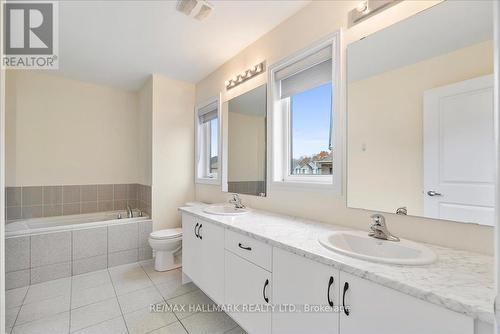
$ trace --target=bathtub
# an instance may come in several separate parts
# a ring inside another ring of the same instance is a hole
[[[150,219],[146,214],[139,218],[139,211],[134,210],[133,214],[135,218],[127,218],[127,211],[115,211],[73,215],[50,217],[26,219],[7,222],[5,229],[5,237],[44,233],[49,232],[64,231],[102,226],[106,226],[112,224],[122,224]]]
[[[11,289],[61,278],[68,277],[119,265],[152,259],[152,252],[148,242],[148,237],[152,230],[152,221],[148,216],[138,217],[139,211],[134,211],[134,218],[117,218],[127,216],[126,211],[106,212],[20,220],[9,222],[5,225],[6,288]]]

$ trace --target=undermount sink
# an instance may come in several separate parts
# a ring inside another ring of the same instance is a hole
[[[206,213],[218,215],[230,216],[237,215],[243,215],[249,212],[249,209],[243,208],[236,208],[235,206],[229,205],[211,205],[202,210]]]
[[[407,265],[423,265],[433,263],[437,258],[436,254],[430,249],[423,245],[403,239],[398,242],[378,239],[368,236],[368,232],[354,231],[337,231],[324,236],[318,239],[321,245],[328,249],[342,254],[361,259],[381,263]]]

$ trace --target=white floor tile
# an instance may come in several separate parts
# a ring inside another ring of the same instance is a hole
[[[5,291],[5,302],[6,308],[10,308],[18,306],[21,306],[28,290],[28,286],[24,287],[9,290]]]
[[[114,289],[111,283],[107,283],[109,284],[100,285],[86,289],[73,289],[71,301],[71,309],[73,309],[115,297],[116,297]]]
[[[34,284],[29,287],[24,303],[25,304],[31,303],[38,302],[43,300],[61,296],[65,296],[70,294],[71,286],[71,278],[68,277],[37,284]]]
[[[224,333],[225,334],[248,334],[240,327],[238,326]]]
[[[19,312],[21,307],[19,305],[18,307],[8,308],[6,309],[5,314],[5,327],[8,328],[13,327]]]
[[[150,312],[148,307],[140,310],[129,313],[124,315],[125,320],[130,334],[140,334],[149,332],[153,330],[158,329],[177,321],[177,319],[173,313],[169,312],[161,313],[163,312],[154,313]]]
[[[190,334],[204,334],[208,333],[215,334],[221,334],[226,332],[236,327],[237,325],[232,319],[223,312],[211,313],[205,313],[201,312],[181,320],[182,323],[188,332]]]
[[[177,322],[153,331],[147,334],[187,334],[186,330],[184,328],[181,323],[177,321]]]
[[[167,271],[161,272],[154,270],[154,262],[142,262],[141,265],[152,281],[156,284],[168,283],[173,282],[180,282],[182,278],[182,272],[180,268]]]
[[[118,295],[126,294],[138,290],[154,286],[152,282],[143,271],[141,275],[141,273],[130,275],[116,279],[112,278],[114,287]]]
[[[118,296],[118,300],[123,313],[129,313],[143,308],[148,307],[152,304],[156,304],[164,302],[163,298],[158,292],[156,288],[153,286],[148,288],[139,290],[126,294]]]
[[[111,283],[110,277],[107,269],[102,270],[75,276],[72,277],[72,286],[73,290],[85,289],[90,288],[97,286]]]
[[[180,296],[172,299],[167,300],[168,305],[179,305],[184,307],[184,311],[174,312],[180,320],[194,314],[199,311],[195,309],[203,305],[208,305],[204,308],[212,307],[214,303],[211,299],[200,290],[196,290],[196,291],[186,294]]]
[[[114,298],[92,304],[76,309],[71,310],[71,331],[76,331],[102,322],[120,316],[121,314],[117,300]]]
[[[70,295],[64,295],[58,297],[47,299],[41,301],[28,304],[24,304],[21,308],[16,323],[16,325],[40,319],[46,317],[52,316],[56,314],[62,313],[69,310],[70,306]]]
[[[129,275],[141,272],[140,273],[144,272],[144,271],[139,263],[129,263],[131,264],[126,264],[109,268],[108,267],[109,273],[110,273],[112,278]]]
[[[128,333],[123,317],[119,315],[119,317],[109,320],[103,322],[83,329],[72,333],[85,334],[128,334]]]
[[[17,334],[44,334],[48,333],[53,334],[65,334],[69,332],[69,312],[65,312],[52,316],[48,317],[21,325],[17,326],[17,325],[13,328],[12,333]]]
[[[197,286],[191,282],[184,284],[180,281],[174,281],[160,284],[156,285],[158,289],[162,295],[165,299],[170,299],[198,290]]]

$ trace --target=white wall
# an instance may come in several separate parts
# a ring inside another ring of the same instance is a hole
[[[155,74],[152,78],[153,95],[152,122],[152,212],[154,230],[180,226],[180,216],[176,209],[194,198],[194,100],[195,88],[193,84],[172,80],[166,77]]]
[[[6,97],[6,186],[121,183],[135,183],[140,181],[145,162],[139,158],[139,99],[137,93],[73,80],[44,72],[26,71],[8,71]]]
[[[139,161],[143,167],[139,171],[139,179],[138,183],[145,185],[151,185],[152,179],[152,117],[153,95],[153,81],[152,75],[138,92],[139,98],[139,121],[138,125],[139,129],[139,139],[138,155]]]
[[[435,4],[440,1],[404,1],[369,19],[347,30],[347,12],[357,6],[358,1],[313,1],[312,3],[256,41],[196,85],[196,101],[201,102],[222,92],[222,100],[226,101],[231,98],[267,82],[265,73],[227,92],[224,87],[224,81],[243,71],[261,61],[266,60],[268,64],[272,64],[294,52],[308,46],[315,41],[339,29],[344,29],[343,40],[343,57],[345,53],[345,45],[360,38],[401,20]],[[338,196],[326,191],[312,190],[286,190],[271,188],[268,192],[268,197],[264,198],[249,196],[242,196],[245,202],[251,207],[333,223],[366,230],[369,222],[369,211],[346,208],[346,195]],[[490,227],[410,217],[401,217],[393,215],[387,215],[389,225],[394,234],[410,239],[491,254],[493,250],[493,233]],[[228,195],[220,191],[220,186],[196,184],[196,199],[208,202],[219,202],[227,200]]]

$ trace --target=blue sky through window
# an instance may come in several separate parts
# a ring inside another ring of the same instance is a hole
[[[305,156],[311,156],[323,151],[329,151],[329,137],[332,97],[332,82],[328,83],[300,93],[291,97],[292,105],[292,110],[291,114],[292,122],[292,155],[293,159],[298,159]]]

